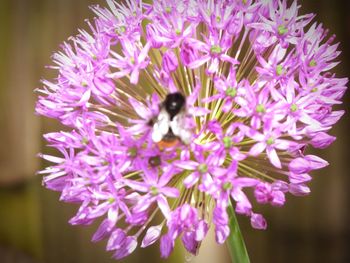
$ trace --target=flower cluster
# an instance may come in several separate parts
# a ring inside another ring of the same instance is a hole
[[[249,217],[253,228],[266,229],[266,220],[253,207],[250,199],[254,198],[256,203],[283,206],[287,192],[299,196],[309,194],[307,182],[311,180],[309,172],[327,166],[326,161],[305,151],[308,146],[321,149],[329,146],[336,138],[327,133],[343,114],[342,110],[333,110],[334,106],[340,104],[348,79],[336,77],[330,70],[337,65],[338,46],[322,25],[312,22],[314,15],[299,15],[296,0],[289,5],[286,0],[154,0],[151,5],[138,0],[127,0],[123,3],[107,0],[108,7],[91,6],[97,17],[89,23],[90,33],[82,30],[53,55],[53,69],[57,71],[57,78],[51,81],[44,79],[36,107],[37,114],[57,119],[68,128],[64,131],[49,133],[44,136],[49,145],[61,152],[60,156],[44,154],[40,156],[54,164],[38,173],[45,175],[43,181],[47,188],[61,192],[61,201],[80,203],[81,207],[69,223],[87,225],[102,217],[100,225],[93,237],[93,242],[108,238],[107,250],[113,251],[116,259],[122,258],[133,252],[137,246],[146,247],[160,240],[161,257],[168,257],[179,237],[189,252],[195,255],[212,222],[218,243],[224,243],[230,232],[227,208],[232,203],[236,213]],[[180,142],[173,146],[163,147],[152,139],[152,133],[166,95],[179,91],[186,99],[186,124],[192,130],[190,143]],[[254,194],[248,198],[246,190],[251,188]]]

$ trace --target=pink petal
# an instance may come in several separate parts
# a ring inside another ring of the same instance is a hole
[[[39,154],[39,158],[40,157],[48,161],[55,163],[62,163],[66,160],[64,159],[59,157],[51,156],[52,155]]]
[[[124,183],[131,188],[138,191],[143,192],[148,192],[149,188],[145,183],[131,180],[124,180]]]
[[[136,84],[138,83],[139,75],[139,69],[137,68],[135,69],[131,72],[130,81],[130,83],[135,85]]]
[[[163,214],[166,219],[168,219],[170,216],[170,210],[167,200],[164,196],[160,195],[157,198],[158,207],[159,207]]]
[[[179,190],[175,188],[171,187],[164,187],[161,189],[161,193],[162,193],[168,197],[175,198],[177,198],[179,195]]]
[[[258,155],[264,151],[266,147],[266,143],[262,142],[258,142],[260,143],[257,143],[250,149],[249,154],[253,156],[257,156]]]
[[[192,69],[197,68],[205,63],[210,60],[210,56],[208,55],[204,55],[206,56],[203,56],[200,58],[191,62],[192,63],[189,63],[188,67]]]
[[[194,170],[198,167],[198,163],[193,161],[180,161],[175,163],[174,164],[174,165],[180,168],[187,170]]]
[[[269,146],[266,150],[268,157],[270,161],[275,167],[280,169],[282,168],[280,160],[275,149],[270,147]]]
[[[192,173],[188,176],[187,176],[183,182],[186,188],[190,188],[191,187],[196,183],[197,183],[199,179],[199,175],[198,172],[194,172]]]
[[[142,118],[146,120],[150,118],[151,117],[150,114],[149,109],[144,105],[135,99],[133,98],[129,98],[129,102],[132,106],[137,114]]]

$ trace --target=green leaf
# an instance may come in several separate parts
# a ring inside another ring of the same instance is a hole
[[[241,233],[237,219],[233,208],[231,203],[230,203],[228,208],[229,220],[230,234],[226,242],[226,244],[229,250],[231,258],[232,263],[248,263],[250,262],[247,250],[246,249],[242,234]]]

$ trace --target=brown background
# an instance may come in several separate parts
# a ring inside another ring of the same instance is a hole
[[[42,77],[50,78],[53,73],[43,68],[50,63],[50,56],[68,36],[77,34],[77,28],[87,28],[84,19],[92,16],[92,12],[88,9],[88,5],[95,3],[105,4],[103,0],[0,0],[0,187],[0,263],[42,262],[46,263],[67,262],[114,262],[104,250],[104,241],[94,245],[89,241],[96,226],[88,227],[72,227],[67,222],[76,209],[75,205],[60,203],[58,194],[44,189],[40,184],[41,180],[34,173],[44,165],[35,155],[44,150],[44,143],[41,138],[42,133],[59,129],[57,122],[33,115],[36,96],[32,90],[41,85],[39,81]],[[319,154],[330,162],[330,166],[314,174],[314,179],[311,184],[312,195],[302,198],[288,196],[288,203],[282,208],[265,207],[263,211],[269,223],[268,231],[257,231],[250,228],[247,218],[239,218],[252,262],[350,262],[350,211],[349,206],[350,190],[349,166],[350,158],[349,140],[350,116],[348,112],[331,132],[339,138],[331,147]],[[341,65],[336,68],[338,76],[350,76],[350,6],[348,1],[312,0],[299,1],[304,12],[316,12],[316,21],[322,21],[331,32],[337,34],[337,40],[341,42]],[[203,245],[200,256],[190,262],[230,262],[224,246],[219,247],[209,240]],[[141,249],[123,262],[159,262],[158,244],[149,249]],[[184,262],[185,258],[181,250],[177,249],[167,262]],[[349,91],[345,97],[344,109],[349,107]]]

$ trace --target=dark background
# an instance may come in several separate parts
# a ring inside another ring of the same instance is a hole
[[[76,210],[76,206],[59,202],[59,194],[47,190],[41,187],[41,178],[34,173],[44,165],[35,155],[39,152],[46,151],[42,137],[42,133],[59,130],[58,122],[33,115],[36,96],[32,91],[40,85],[39,79],[53,77],[52,73],[43,67],[50,64],[50,57],[53,51],[58,50],[60,44],[70,36],[76,34],[78,28],[87,28],[84,19],[93,16],[87,5],[96,3],[105,4],[104,0],[0,0],[0,187],[0,263],[9,263],[42,262],[46,263],[67,262],[114,262],[104,250],[105,242],[91,244],[90,239],[96,227],[71,227],[67,222]],[[349,139],[350,117],[348,112],[330,133],[338,138],[331,147],[317,154],[328,160],[331,164],[326,168],[313,174],[314,178],[310,185],[312,192],[309,196],[301,198],[290,196],[284,208],[262,207],[269,225],[266,231],[253,230],[245,217],[238,217],[252,262],[341,262],[350,262],[350,211],[349,207],[350,193],[349,163],[350,159]],[[337,41],[341,42],[340,48],[343,52],[340,57],[342,63],[336,68],[337,76],[342,77],[350,76],[350,5],[348,1],[312,0],[298,1],[302,6],[302,13],[313,12],[317,14],[316,19],[337,35]],[[189,259],[178,247],[167,262],[184,262],[185,258],[194,262],[230,262],[224,246],[217,246],[214,241],[208,239],[203,245],[199,258]],[[154,245],[151,249],[140,249],[123,262],[160,262],[158,245]],[[342,107],[348,111],[349,99],[349,92],[346,93]]]

